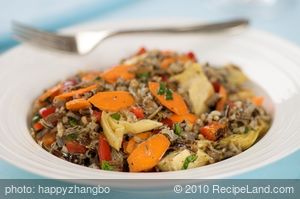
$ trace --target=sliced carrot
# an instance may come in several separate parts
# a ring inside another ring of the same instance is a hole
[[[97,85],[95,84],[90,86],[89,86],[85,88],[83,88],[76,90],[64,93],[63,93],[59,95],[54,98],[56,101],[57,99],[61,100],[69,98],[75,95],[80,95],[95,89],[97,88]]]
[[[95,71],[91,71],[86,73],[81,74],[81,80],[85,82],[92,81],[96,79],[96,78],[101,76],[101,72]]]
[[[221,111],[223,110],[227,101],[227,92],[225,88],[221,85],[220,84],[219,93],[220,97],[221,97],[217,103],[216,108],[216,110]]]
[[[105,80],[110,83],[114,83],[118,78],[122,78],[126,80],[129,80],[134,78],[135,76],[135,74],[129,70],[132,70],[136,67],[132,65],[119,65],[117,66],[116,66],[103,72],[101,75],[101,77]]]
[[[110,111],[118,111],[124,108],[126,108],[134,104],[134,102],[135,102],[133,97],[129,92],[125,91],[108,91],[106,92],[100,92],[88,99],[88,101],[101,110]]]
[[[189,114],[181,115],[173,114],[173,115],[169,117],[172,121],[174,123],[179,123],[184,121],[185,120],[189,121],[192,124],[194,124],[197,118],[194,114],[188,113]]]
[[[92,106],[91,105],[88,100],[86,100],[82,98],[78,99],[75,99],[70,101],[66,103],[66,107],[68,110],[75,111],[82,109],[88,108]]]
[[[215,141],[221,136],[220,131],[221,130],[225,128],[225,125],[218,122],[213,122],[209,124],[201,128],[200,127],[200,132],[206,139],[210,140]]]
[[[42,142],[44,146],[49,148],[51,145],[51,144],[55,142],[56,138],[56,134],[53,132],[49,133],[48,133],[43,136],[42,141]]]
[[[164,58],[160,64],[161,67],[165,69],[167,69],[170,65],[176,61],[176,59],[174,58],[165,58],[165,60]]]
[[[129,140],[125,147],[125,152],[129,154],[135,149],[138,144],[136,141],[138,139],[145,140],[151,136],[151,132],[143,132],[145,133],[141,133],[137,134]]]
[[[46,99],[50,97],[54,97],[59,94],[60,91],[62,87],[62,86],[61,82],[60,84],[58,84],[55,86],[49,89],[39,97],[39,101],[42,102],[46,100]]]
[[[159,101],[159,102],[171,111],[177,114],[178,115],[185,115],[189,113],[189,111],[184,100],[178,93],[174,92],[172,93],[173,99],[171,100],[167,100],[164,95],[159,95],[158,92],[160,85],[159,83],[155,82],[149,82],[148,86],[149,86],[150,91],[154,97],[155,96]]]
[[[263,104],[264,98],[259,96],[256,96],[251,99],[252,103],[256,105],[257,106],[261,106]]]
[[[127,160],[129,167],[130,172],[137,172],[146,171],[152,168],[157,165],[169,147],[170,146],[170,142],[167,137],[162,134],[157,134],[152,136],[145,141],[138,145],[132,152],[129,156]]]

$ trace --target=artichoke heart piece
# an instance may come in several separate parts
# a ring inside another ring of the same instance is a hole
[[[131,123],[124,121],[120,121],[120,125],[121,123],[125,128],[128,133],[136,134],[152,130],[153,129],[157,128],[163,125],[162,123],[155,121],[147,119],[144,119],[133,123]]]
[[[161,171],[173,171],[182,170],[183,168],[184,163],[187,157],[188,157],[192,154],[191,153],[188,149],[183,149],[183,150],[171,152],[166,156],[159,162],[158,167]],[[189,163],[188,168],[194,168],[202,166],[207,164],[212,158],[202,150],[200,149],[199,149],[196,154],[196,158],[195,161]]]
[[[230,84],[239,85],[240,85],[247,81],[248,79],[246,75],[237,67],[231,64],[226,66],[225,67],[225,68],[228,74],[228,78],[227,78]]]
[[[208,109],[207,105],[206,101],[207,103],[208,98],[212,96],[214,92],[213,88],[203,71],[201,65],[200,65],[196,63],[188,63],[185,70],[181,73],[173,77],[172,80],[178,81],[181,88],[186,91],[188,92],[190,100],[192,105],[193,111],[196,115],[199,115],[204,112]]]
[[[251,130],[244,134],[234,134],[220,140],[219,143],[220,145],[225,146],[231,143],[236,144],[234,145],[240,146],[242,150],[245,150],[252,146],[256,141],[260,135],[261,134],[263,134],[267,129],[265,125],[261,125],[255,130]]]
[[[123,140],[123,136],[125,132],[125,130],[124,126],[120,125],[110,117],[110,115],[104,111],[103,110],[101,117],[101,123],[103,130],[105,137],[106,135],[107,140],[110,145],[111,146],[117,150],[118,150],[122,147],[121,146]]]

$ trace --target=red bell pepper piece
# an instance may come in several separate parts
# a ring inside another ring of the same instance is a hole
[[[35,122],[37,123],[33,124],[33,129],[37,132],[43,129],[45,127],[39,122]]]
[[[86,147],[75,141],[68,141],[66,144],[66,148],[67,148],[69,153],[81,153],[81,154],[85,153],[87,149],[86,148]]]
[[[138,107],[132,107],[131,109],[131,113],[132,112],[135,114],[136,118],[141,119],[145,118],[144,117],[144,113],[142,108]]]
[[[101,116],[102,112],[100,111],[93,110],[93,116],[97,119],[95,120],[100,121],[101,120]]]
[[[173,127],[173,121],[172,120],[168,118],[165,118],[161,120],[162,123],[172,129]]]
[[[197,60],[195,54],[192,52],[188,52],[186,55],[188,58],[194,61],[196,61]]]
[[[213,122],[209,124],[201,128],[200,127],[200,132],[205,138],[209,140],[216,141],[222,134],[219,133],[219,131],[225,128],[225,125],[217,122]]]
[[[49,115],[55,112],[56,108],[55,107],[51,107],[45,108],[46,107],[42,108],[39,110],[39,114],[40,114],[42,118],[45,118]]]
[[[111,160],[111,150],[109,145],[106,139],[103,135],[101,135],[99,136],[98,153],[100,163],[102,161],[107,161]]]

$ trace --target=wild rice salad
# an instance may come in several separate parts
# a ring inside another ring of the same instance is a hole
[[[217,162],[236,155],[247,149],[263,136],[270,126],[271,118],[262,106],[263,98],[256,95],[243,84],[249,80],[236,65],[226,65],[222,67],[214,67],[208,64],[199,65],[193,52],[183,54],[171,51],[148,50],[141,48],[137,53],[123,60],[116,66],[104,71],[97,71],[81,72],[57,84],[43,93],[34,103],[31,124],[31,133],[36,142],[53,155],[76,164],[98,169],[115,171],[134,172],[173,171],[194,168]]]

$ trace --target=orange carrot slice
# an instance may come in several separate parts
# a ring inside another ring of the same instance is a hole
[[[219,90],[219,94],[221,97],[219,101],[218,101],[216,106],[216,110],[221,111],[223,110],[225,105],[227,101],[227,92],[225,88],[221,85],[220,86]]]
[[[251,99],[252,103],[256,105],[257,106],[261,106],[263,104],[264,98],[259,96],[255,97],[254,97]]]
[[[138,145],[132,152],[129,156],[127,160],[129,167],[130,172],[139,172],[148,170],[152,168],[157,165],[162,157],[170,146],[170,142],[167,137],[162,134],[156,134],[149,138],[145,141]]]
[[[134,102],[135,102],[133,97],[129,92],[125,91],[108,91],[106,92],[100,92],[88,99],[88,101],[101,110],[110,111],[118,111],[122,109],[126,108],[134,104]]]
[[[217,122],[213,122],[209,124],[201,128],[200,127],[200,132],[205,138],[209,140],[215,141],[220,137],[220,133],[218,136],[218,131],[225,128],[225,125]]]
[[[81,98],[79,99],[75,99],[70,101],[66,103],[66,107],[68,110],[75,111],[82,109],[88,108],[92,106],[91,105],[87,100]]]
[[[161,68],[167,69],[170,65],[176,61],[176,59],[174,58],[165,58],[165,60],[164,58],[160,64]]]
[[[69,98],[75,95],[80,95],[95,89],[97,88],[97,85],[95,84],[93,85],[92,85],[88,87],[72,91],[64,93],[63,93],[59,95],[54,98],[56,101],[57,99],[61,100]]]
[[[96,78],[101,76],[101,72],[93,71],[89,71],[91,72],[83,73],[81,75],[81,80],[85,82],[92,81],[96,79]]]
[[[135,136],[130,139],[126,145],[125,150],[125,152],[129,154],[135,149],[138,144],[136,141],[136,139],[138,139],[145,140],[151,136],[151,132],[143,132],[145,133],[140,133],[135,135]]]
[[[105,71],[101,74],[101,77],[105,80],[110,83],[114,83],[118,78],[122,78],[126,80],[129,80],[134,78],[136,76],[129,70],[132,70],[136,67],[132,65],[119,65]]]
[[[46,100],[46,99],[50,97],[54,97],[59,94],[61,87],[62,89],[62,84],[57,84],[57,85],[49,89],[39,97],[39,101],[42,102]]]
[[[158,92],[160,86],[159,83],[155,82],[149,82],[148,86],[149,86],[150,91],[154,97],[155,96],[159,101],[159,102],[171,111],[177,114],[178,115],[185,115],[189,113],[189,111],[184,100],[178,93],[174,92],[172,93],[173,99],[171,100],[166,100],[164,95],[159,95]]]
[[[189,121],[192,124],[194,124],[197,118],[195,115],[188,113],[189,114],[181,115],[174,114],[168,119],[171,119],[173,123],[179,123],[184,121],[185,120]]]

